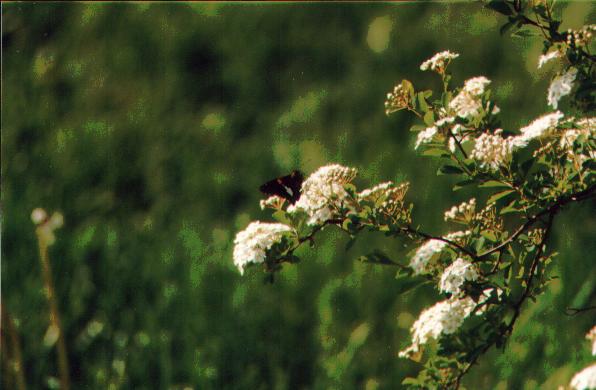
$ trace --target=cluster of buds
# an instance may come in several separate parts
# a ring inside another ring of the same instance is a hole
[[[495,203],[491,203],[481,210],[474,216],[473,220],[474,224],[478,226],[483,230],[488,230],[499,231],[503,229],[503,220],[497,216],[497,212]]]
[[[404,199],[409,187],[409,183],[402,183],[396,186],[393,182],[384,182],[372,188],[364,190],[358,194],[358,201],[371,202],[374,208],[378,210],[381,213],[392,218],[393,222],[400,219],[406,221],[410,221],[410,216],[408,208],[404,205]]]
[[[397,84],[394,88],[392,92],[388,93],[385,103],[385,113],[388,115],[394,112],[407,108],[409,105],[409,92],[404,88],[402,84]]]
[[[527,234],[529,241],[530,242],[534,245],[538,245],[542,242],[544,235],[544,229],[538,229],[533,229],[528,231]]]
[[[449,210],[445,212],[444,219],[446,221],[451,221],[463,223],[465,224],[471,222],[475,215],[476,205],[476,199],[472,198],[467,202],[463,202],[458,206],[454,206]]]
[[[534,151],[533,153],[533,157],[535,158],[546,155],[550,153],[555,151],[556,145],[554,142],[550,141]]]
[[[454,53],[447,50],[438,53],[429,59],[425,61],[419,66],[422,71],[430,70],[435,71],[440,74],[444,74],[446,69],[450,62],[452,60],[460,56],[458,53]]]
[[[594,32],[596,32],[596,25],[587,25],[582,27],[583,28],[579,30],[575,30],[569,29],[567,32],[567,43],[568,45],[577,47],[582,46],[587,46],[591,41]]]
[[[64,219],[62,214],[58,212],[54,212],[50,218],[47,213],[43,208],[37,208],[32,211],[31,218],[32,221],[37,227],[36,231],[40,240],[42,240],[47,246],[51,245],[55,242],[55,238],[54,231],[62,227],[64,223]]]

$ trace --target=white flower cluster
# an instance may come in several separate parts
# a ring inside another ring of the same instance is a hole
[[[583,390],[596,389],[596,364],[594,364],[585,368],[581,371],[576,374],[571,380],[570,385],[573,389],[578,390]]]
[[[527,142],[536,139],[552,135],[556,130],[556,128],[564,115],[559,111],[555,111],[555,112],[544,115],[538,118],[533,121],[528,125],[520,129],[521,134],[518,138],[522,140]]]
[[[486,86],[487,86],[492,82],[484,76],[479,76],[469,79],[465,82],[463,90],[473,96],[479,96],[483,94],[485,90]]]
[[[307,213],[309,217],[308,224],[313,225],[322,224],[336,216],[339,209],[343,207],[344,201],[348,196],[344,186],[352,181],[357,173],[357,169],[345,167],[337,164],[332,164],[320,168],[312,174],[303,182],[301,190],[301,195],[299,199],[295,204],[288,207],[288,212],[293,212],[301,210]]]
[[[566,41],[568,45],[579,46],[587,46],[592,41],[593,35],[596,31],[596,23],[591,25],[587,25],[583,26],[581,30],[576,30],[568,29],[567,34],[567,39]]]
[[[558,105],[559,100],[570,93],[577,75],[578,69],[571,67],[566,72],[561,75],[556,76],[552,81],[549,87],[547,97],[547,101],[549,105],[556,109]]]
[[[469,297],[461,299],[453,298],[439,302],[422,312],[411,328],[412,338],[412,345],[399,353],[399,357],[408,357],[420,351],[420,346],[425,344],[431,339],[437,339],[444,334],[451,334],[457,331],[463,323],[465,319],[475,308],[477,304]]]
[[[415,145],[415,149],[419,149],[418,148],[421,144],[425,144],[430,143],[435,135],[438,131],[438,128],[435,126],[431,126],[433,127],[429,127],[424,130],[419,132],[417,136],[416,144]]]
[[[444,217],[444,221],[460,221],[465,222],[470,221],[473,217],[475,213],[476,205],[476,199],[472,198],[467,202],[463,202],[458,206],[454,206],[449,210],[445,212]]]
[[[366,189],[360,192],[358,195],[359,200],[375,201],[383,196],[387,194],[390,189],[394,188],[393,182],[389,181],[387,182],[381,183],[369,189]]]
[[[377,210],[385,213],[392,214],[397,210],[403,209],[403,201],[409,187],[409,183],[402,183],[397,186],[392,182],[390,181],[375,186],[369,189],[366,189],[360,192],[357,197],[359,202],[365,201],[372,202]]]
[[[538,69],[539,69],[547,63],[556,58],[560,58],[562,56],[562,52],[558,50],[553,50],[549,52],[540,56],[539,58],[538,65]]]
[[[464,239],[470,236],[471,236],[472,232],[471,230],[467,230],[465,231],[458,231],[447,234],[444,238],[451,241],[455,241],[459,242],[464,241]]]
[[[386,98],[385,105],[385,112],[387,115],[399,110],[406,108],[409,104],[409,93],[403,88],[402,84],[397,84],[394,88],[392,92],[388,93]]]
[[[453,123],[455,119],[453,116],[448,116],[440,119],[435,122],[435,126],[440,127],[438,128],[445,126],[445,125]]]
[[[273,195],[264,200],[260,200],[260,206],[263,211],[266,208],[270,208],[277,209],[281,208],[281,207],[285,201],[285,199],[280,197],[276,195]]]
[[[384,205],[387,205],[392,202],[402,200],[405,195],[409,186],[409,183],[402,183],[396,187],[393,182],[389,181],[377,185],[369,189],[365,189],[358,194],[358,200],[372,201],[374,202],[382,198],[385,199]]]
[[[511,160],[513,150],[517,148],[524,147],[527,143],[519,137],[512,137],[504,138],[501,136],[502,130],[498,129],[494,135],[483,133],[475,140],[474,148],[471,153],[471,157],[479,162],[481,167],[495,171],[502,167],[506,167]]]
[[[294,229],[286,225],[278,223],[264,223],[256,221],[249,224],[247,228],[237,234],[234,243],[233,257],[235,265],[239,270],[242,275],[245,268],[249,263],[263,263],[266,257],[266,251],[270,249],[275,244],[280,242],[285,233],[294,232]]]
[[[415,274],[417,275],[429,272],[429,268],[430,262],[435,255],[441,252],[446,247],[447,243],[443,241],[435,239],[430,239],[418,248],[411,260],[409,266],[413,269]]]
[[[469,118],[477,115],[480,111],[482,107],[481,103],[478,99],[463,90],[450,102],[449,107],[455,111],[457,115],[463,118]]]
[[[476,281],[480,275],[476,266],[468,261],[461,258],[459,258],[445,269],[441,277],[439,285],[440,291],[450,293],[457,296],[461,291],[461,288],[466,281]]]
[[[429,69],[433,71],[437,71],[438,73],[442,73],[451,60],[459,57],[459,54],[448,51],[443,51],[436,54],[431,58],[425,61],[420,65],[420,70],[425,71]]]
[[[463,88],[454,99],[450,102],[449,107],[456,112],[457,115],[462,118],[469,118],[478,115],[482,108],[481,96],[484,92],[486,86],[491,83],[486,77],[480,76],[469,79],[466,81]]]

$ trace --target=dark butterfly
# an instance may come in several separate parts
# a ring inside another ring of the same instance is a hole
[[[304,180],[302,173],[296,170],[288,175],[271,180],[260,186],[260,191],[270,196],[275,195],[288,200],[292,205],[300,198],[300,192],[303,180]]]

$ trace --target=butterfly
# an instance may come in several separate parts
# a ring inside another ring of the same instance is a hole
[[[276,195],[288,200],[293,205],[300,197],[300,190],[304,179],[302,174],[299,170],[295,170],[288,175],[276,178],[267,182],[260,186],[260,191],[269,196]]]

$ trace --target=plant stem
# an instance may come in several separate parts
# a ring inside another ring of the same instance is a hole
[[[5,329],[10,339],[10,343],[12,348],[12,365],[9,363],[9,368],[13,371],[16,383],[16,388],[19,390],[25,390],[26,386],[24,376],[21,349],[19,339],[11,317],[6,309],[4,305],[0,305],[2,321],[3,326],[1,328],[2,332],[1,335],[4,336]],[[9,362],[9,357],[5,347],[9,342],[2,336],[2,346],[3,354],[7,362]]]
[[[57,330],[58,334],[57,343],[57,352],[61,386],[61,390],[69,390],[70,386],[70,380],[69,369],[66,345],[64,337],[64,333],[61,324],[56,296],[52,276],[49,256],[48,253],[48,245],[38,227],[37,234],[38,238],[40,258],[44,281],[45,289],[50,309],[50,326]]]

